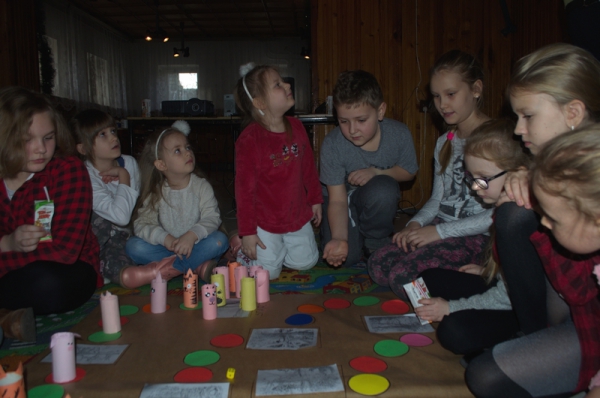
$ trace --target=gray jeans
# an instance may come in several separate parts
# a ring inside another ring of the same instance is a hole
[[[389,176],[374,176],[366,185],[356,189],[349,193],[349,203],[348,242],[349,251],[344,266],[352,266],[359,262],[362,256],[363,246],[370,250],[378,249],[390,241],[389,237],[394,231],[394,220],[400,198],[399,183]],[[321,227],[321,250],[332,238],[329,221],[327,217],[328,201],[328,196],[324,195],[323,216]]]

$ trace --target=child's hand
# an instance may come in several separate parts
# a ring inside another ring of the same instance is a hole
[[[176,253],[181,260],[184,257],[189,257],[198,238],[196,234],[191,231],[189,231],[177,239],[173,243],[173,249],[172,251]]]
[[[130,186],[130,175],[128,171],[123,167],[115,167],[111,169],[104,172],[98,173],[102,177],[102,181],[107,184],[113,181],[119,181],[119,183],[125,185]]]
[[[322,205],[320,204],[316,204],[312,206],[312,210],[313,216],[312,221],[314,226],[317,227],[320,225],[322,218]]]
[[[323,259],[327,261],[331,265],[335,267],[339,267],[346,260],[348,253],[348,242],[344,240],[332,239],[325,246],[323,254]]]
[[[348,182],[353,185],[358,186],[363,186],[375,176],[376,176],[376,170],[373,166],[369,168],[356,170],[352,172],[348,175]]]
[[[165,237],[164,244],[165,248],[170,251],[174,251],[174,243],[176,240],[176,238],[169,234]]]
[[[264,250],[267,248],[257,235],[250,235],[248,236],[242,236],[242,252],[248,257],[252,260],[257,260],[257,252],[256,245],[260,246]]]
[[[4,252],[12,251],[21,252],[30,252],[36,249],[41,238],[47,235],[46,230],[42,227],[25,224],[19,226],[11,234],[3,236],[0,242],[0,249]]]
[[[507,173],[504,185],[504,190],[496,204],[497,207],[506,202],[512,201],[516,202],[518,206],[523,206],[527,209],[532,209],[529,193],[529,171],[523,167],[517,171]]]
[[[418,248],[441,239],[435,226],[427,226],[413,231],[409,232],[406,238],[406,242],[409,247],[410,245],[412,252]]]
[[[438,298],[424,299],[419,300],[419,303],[424,305],[423,306],[415,308],[415,313],[421,318],[428,321],[433,321],[437,322],[441,321],[444,316],[449,315],[449,305],[447,301],[441,298],[437,297]]]
[[[477,275],[481,275],[483,271],[484,267],[474,264],[466,264],[468,265],[461,266],[458,270],[458,271],[472,274]]]
[[[407,235],[411,232],[417,230],[421,228],[421,224],[414,222],[410,222],[404,229],[399,232],[394,234],[392,240],[399,248],[403,248],[405,252],[409,251],[407,240]]]

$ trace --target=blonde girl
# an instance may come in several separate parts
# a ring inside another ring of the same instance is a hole
[[[513,110],[518,118],[515,133],[520,136],[527,148],[535,155],[551,139],[556,136],[591,123],[600,122],[600,63],[587,51],[569,44],[557,43],[542,48],[526,56],[517,63],[507,91]],[[527,334],[545,328],[548,323],[548,315],[546,310],[547,284],[541,261],[528,238],[539,228],[539,219],[531,209],[528,173],[526,169],[508,174],[505,185],[506,197],[502,199],[496,217],[497,244],[499,260],[503,265],[510,296],[523,332]]]
[[[514,336],[518,330],[518,324],[511,307],[504,283],[500,275],[500,268],[494,256],[493,239],[489,242],[483,266],[472,264],[462,266],[456,271],[437,268],[429,269],[420,274],[428,287],[433,298],[421,300],[422,307],[416,308],[415,312],[423,319],[440,322],[437,331],[438,340],[447,349],[457,354],[472,355]],[[485,122],[470,135],[465,144],[465,182],[475,192],[482,202],[492,205],[496,203],[504,189],[504,182],[507,173],[529,165],[531,158],[525,152],[520,140],[514,134],[514,122],[500,119]]]
[[[474,360],[467,370],[467,379],[473,392],[477,391],[477,395],[485,396],[498,388],[512,388],[533,396],[555,394],[557,390],[565,393],[588,386],[577,371],[582,362],[577,357],[579,343],[572,324],[564,323],[573,316],[571,308],[549,283],[544,259],[529,238],[540,228],[539,217],[531,210],[528,171],[524,169],[507,175],[505,185],[506,198],[511,201],[503,204],[498,208],[495,219],[497,252],[513,308],[519,322],[520,331],[528,340],[523,343],[520,339],[503,343]],[[557,43],[540,49],[526,56],[518,62],[507,91],[513,110],[518,117],[515,133],[520,136],[528,149],[537,156],[551,139],[600,120],[600,63],[589,53],[572,45]],[[533,364],[520,353],[521,345],[537,341],[547,334],[565,339],[553,357],[532,356]],[[507,370],[499,373],[494,383],[478,381],[482,371],[487,373],[488,366]],[[565,373],[560,378],[545,377],[551,370],[543,367],[559,361]],[[536,383],[531,381],[535,374],[553,383]]]
[[[321,223],[321,211],[322,195],[311,147],[303,125],[298,119],[284,115],[294,104],[294,98],[289,84],[285,83],[275,68],[266,65],[258,66],[249,65],[241,69],[242,75],[235,89],[236,102],[244,114],[245,128],[236,142],[236,168],[235,191],[239,234],[242,238],[242,252],[249,260],[249,264],[259,264],[269,271],[271,280],[278,277],[284,264],[289,268],[303,270],[314,267],[319,257],[311,221],[317,226]]]
[[[435,150],[435,172],[432,196],[418,213],[412,218],[404,229],[393,236],[393,242],[377,251],[369,258],[368,265],[369,274],[379,285],[388,286],[399,296],[405,296],[402,287],[427,268],[439,267],[456,269],[467,263],[477,263],[488,239],[486,234],[491,222],[491,209],[485,209],[464,183],[463,150],[465,141],[474,129],[490,118],[479,110],[482,101],[483,81],[484,76],[481,64],[473,56],[457,50],[444,53],[431,69],[430,86],[436,108],[448,126],[448,131],[438,139]]]
[[[137,161],[131,156],[122,154],[115,121],[112,116],[105,112],[94,109],[89,109],[81,112],[75,116],[71,123],[77,142],[77,150],[85,162],[92,183],[93,195],[92,229],[98,240],[100,247],[100,271],[106,282],[121,283],[120,277],[121,271],[125,267],[135,265],[125,252],[125,245],[131,234],[131,230],[128,226],[139,195],[140,185],[140,175]]]
[[[126,252],[137,263],[146,266],[125,268],[121,274],[122,283],[130,288],[149,283],[159,271],[164,279],[170,279],[191,269],[205,281],[210,281],[210,275],[218,260],[228,247],[227,236],[218,229],[221,224],[220,213],[212,186],[197,170],[194,152],[187,139],[190,129],[185,121],[176,121],[173,126],[155,134],[149,138],[145,145],[140,158],[140,166],[142,178],[142,192],[138,201],[139,207],[134,214],[134,236],[127,241]]]

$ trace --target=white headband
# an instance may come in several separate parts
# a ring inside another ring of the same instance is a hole
[[[240,74],[242,77],[242,81],[244,89],[250,100],[253,101],[253,98],[248,89],[246,84],[245,79],[246,74],[254,68],[254,64],[251,62],[249,63],[241,66],[240,69]],[[258,109],[258,112],[263,116],[264,116],[264,112],[260,109]]]
[[[189,125],[186,121],[182,120],[177,120],[177,121],[173,123],[171,127],[164,130],[160,133],[156,142],[155,149],[155,157],[157,161],[159,159],[158,154],[158,149],[160,141],[165,132],[171,128],[176,130],[180,132],[186,136],[186,138],[189,134],[191,129]]]

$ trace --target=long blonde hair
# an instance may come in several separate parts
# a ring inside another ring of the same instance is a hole
[[[479,80],[484,83],[484,75],[483,68],[480,62],[472,55],[456,49],[445,53],[440,57],[432,67],[430,71],[430,80],[437,72],[446,71],[457,73],[466,84],[472,89],[475,83]],[[441,166],[440,174],[443,174],[448,166],[452,155],[452,145],[451,140],[447,140],[443,145],[440,151],[439,158]],[[480,109],[483,102],[483,92],[477,100],[477,108]],[[457,126],[446,126],[446,130],[453,130]]]
[[[532,184],[542,189],[550,195],[564,198],[571,206],[594,222],[600,217],[600,124],[592,124],[580,129],[557,136],[548,142],[537,155],[530,173]]]
[[[483,159],[492,162],[499,168],[506,171],[514,171],[522,167],[528,167],[531,163],[531,155],[526,152],[520,139],[514,135],[515,124],[513,121],[505,119],[492,119],[482,124],[475,129],[467,139],[463,154]],[[495,230],[493,224],[490,230],[490,239],[485,251],[485,258],[482,264],[484,268],[481,276],[489,283],[494,279],[500,270],[499,264],[496,262],[493,251],[495,236]]]
[[[600,122],[600,62],[586,50],[569,44],[561,43],[556,43],[541,48],[520,59],[517,63],[507,89],[507,96],[516,95],[520,92],[543,93],[551,96],[560,105],[565,105],[576,99],[582,101],[586,108],[587,123],[593,123]]]
[[[150,199],[148,206],[155,211],[157,205],[161,199],[164,199],[163,190],[166,180],[164,174],[155,167],[154,162],[162,158],[164,151],[164,143],[166,138],[174,134],[181,134],[185,136],[182,132],[175,128],[170,127],[164,130],[158,130],[149,136],[140,155],[139,160],[140,175],[142,183],[140,195],[133,213],[132,220],[136,219],[138,215],[138,211],[149,197]],[[204,175],[199,169],[197,165],[192,173],[204,179]],[[160,136],[160,141],[157,148],[157,141]]]

